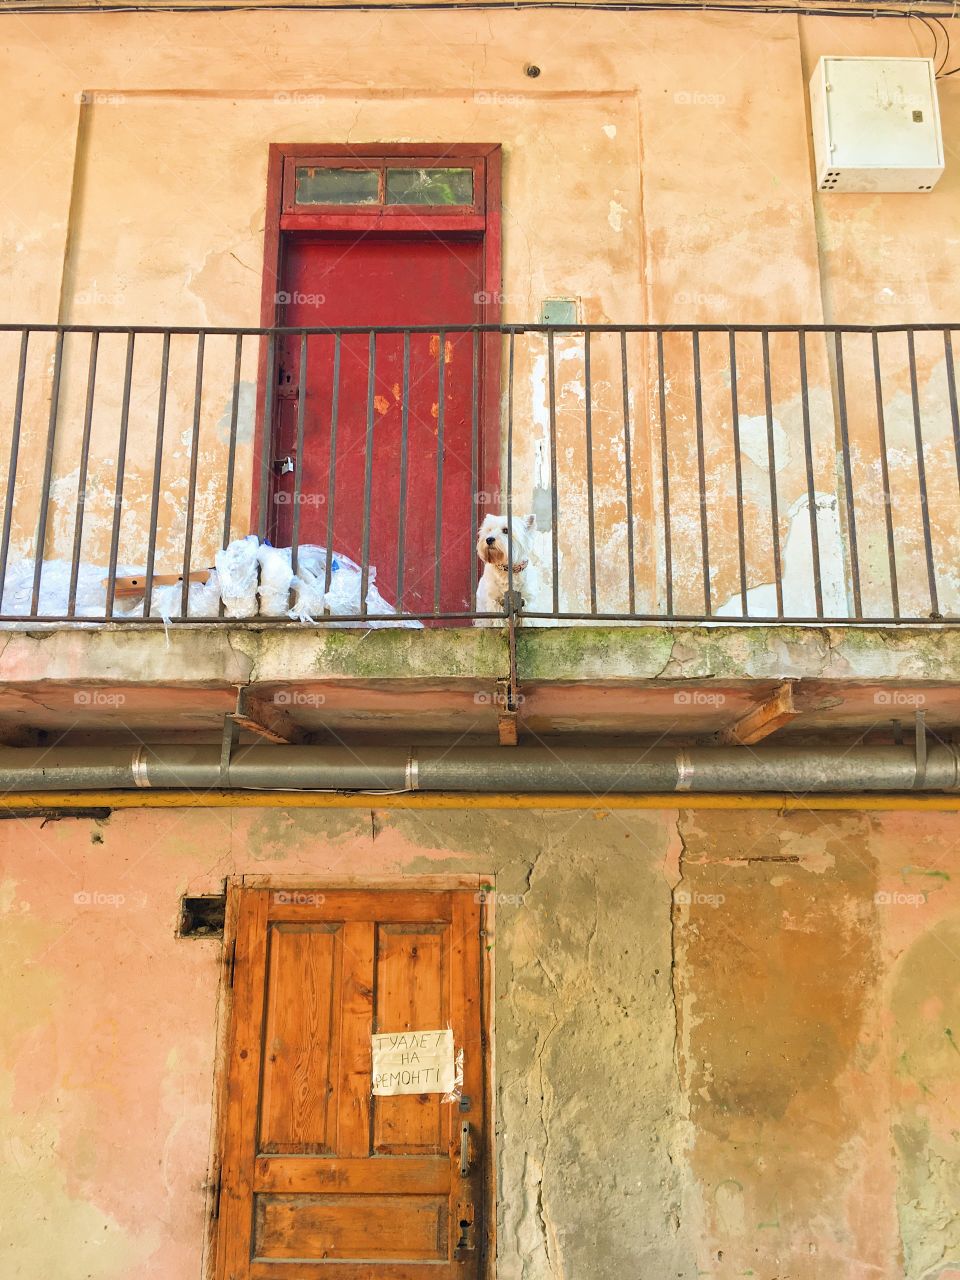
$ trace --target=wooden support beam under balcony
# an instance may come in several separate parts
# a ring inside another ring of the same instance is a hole
[[[238,690],[236,711],[229,717],[239,728],[247,730],[270,742],[288,745],[305,742],[306,733],[291,717],[278,698],[284,696],[275,694],[274,701],[252,695],[246,688]]]
[[[793,695],[795,682],[789,680],[782,683],[774,693],[718,734],[717,739],[720,743],[728,745],[752,745],[764,739],[795,719],[800,713],[795,704]]]

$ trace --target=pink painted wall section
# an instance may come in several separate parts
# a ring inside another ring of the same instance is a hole
[[[206,1222],[221,961],[219,942],[175,937],[180,896],[217,890],[226,876],[270,876],[283,885],[468,873],[496,877],[494,951],[500,1213],[499,1280],[626,1276],[790,1276],[792,1280],[930,1280],[960,1266],[960,1228],[956,1216],[960,913],[954,856],[960,821],[953,815],[672,811],[561,812],[196,810],[118,812],[107,820],[6,821],[0,829],[3,999],[0,1009],[0,1216],[5,1279],[201,1280]]]

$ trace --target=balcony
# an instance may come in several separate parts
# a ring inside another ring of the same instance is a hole
[[[0,328],[1,413],[9,428],[0,548],[1,624],[15,626],[445,627],[523,621],[525,626],[696,623],[739,627],[764,623],[927,626],[960,618],[960,447],[954,326],[621,326],[302,330],[7,326]],[[504,604],[477,608],[477,530],[487,513],[502,515]]]

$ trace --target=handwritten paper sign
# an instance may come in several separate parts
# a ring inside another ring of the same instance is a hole
[[[452,1029],[374,1034],[372,1038],[372,1093],[378,1096],[431,1093],[449,1093],[454,1089],[455,1077],[454,1044]]]

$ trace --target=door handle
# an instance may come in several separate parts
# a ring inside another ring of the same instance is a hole
[[[461,1177],[468,1177],[470,1169],[470,1126],[468,1121],[464,1120],[461,1124],[460,1137],[460,1158],[459,1171]]]

